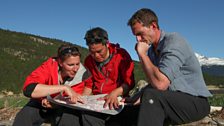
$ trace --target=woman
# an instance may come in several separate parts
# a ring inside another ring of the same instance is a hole
[[[86,70],[80,62],[80,57],[81,55],[77,47],[71,44],[63,44],[58,48],[58,52],[57,57],[51,57],[36,69],[27,77],[23,87],[23,91],[24,95],[30,98],[30,100],[25,106],[17,115],[14,122],[14,126],[21,125],[25,126],[40,125],[46,121],[50,121],[54,125],[75,125],[74,123],[79,124],[79,119],[72,115],[72,119],[68,119],[70,114],[79,114],[72,111],[67,108],[57,107],[57,108],[50,104],[46,98],[47,95],[51,95],[53,97],[63,92],[63,94],[68,96],[71,102],[82,102],[82,99],[80,97],[84,87],[84,85],[88,80],[88,75]]]

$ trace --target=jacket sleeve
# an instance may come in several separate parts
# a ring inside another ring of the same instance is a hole
[[[53,81],[55,81],[57,77],[56,76],[58,74],[54,73],[58,71],[56,70],[52,71],[53,62],[49,60],[47,61],[42,64],[32,72],[28,75],[26,79],[23,87],[23,91],[26,91],[26,89],[29,85],[34,84],[40,84],[38,83],[45,84],[50,84],[57,83]],[[53,74],[54,76],[52,76]]]
[[[93,85],[92,76],[90,77],[84,81],[85,83],[85,87],[93,89]]]

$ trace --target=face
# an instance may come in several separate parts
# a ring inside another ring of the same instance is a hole
[[[142,25],[144,24],[137,22],[131,27],[133,35],[137,36],[136,37],[137,42],[142,42],[146,43],[150,45],[153,43],[154,43],[155,39],[155,33],[153,27],[153,25],[149,25],[148,27]]]
[[[89,45],[89,50],[90,54],[94,59],[94,60],[98,62],[102,62],[106,60],[109,56],[109,50],[107,45],[103,45],[102,43],[96,43],[98,44],[93,44]]]
[[[67,76],[71,78],[73,78],[76,74],[80,66],[80,56],[71,56],[67,58],[63,61],[59,61],[59,64],[61,68],[61,73],[63,76]]]

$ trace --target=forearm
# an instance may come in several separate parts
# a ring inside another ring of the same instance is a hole
[[[37,84],[37,85],[33,91],[31,95],[32,98],[38,98],[45,97],[50,94],[50,95],[53,94],[61,92],[64,92],[66,90],[66,86],[62,85],[49,85],[41,84]]]
[[[140,56],[139,57],[140,61],[142,65],[144,71],[149,81],[153,87],[159,90],[166,90],[168,87],[170,83],[170,82],[166,76],[162,73],[160,71],[151,61],[147,55],[142,55]]]
[[[119,87],[113,90],[111,93],[115,94],[117,96],[121,96],[126,95],[129,91],[129,86],[128,85],[124,83],[125,84],[123,84]]]
[[[92,93],[92,89],[90,88],[84,87],[84,89],[82,95],[85,95],[83,96],[87,95],[91,95]]]

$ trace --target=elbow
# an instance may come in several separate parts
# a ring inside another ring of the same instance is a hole
[[[34,83],[30,84],[26,87],[23,89],[23,92],[24,96],[31,98],[32,98],[32,95],[36,86],[37,86],[37,83]]]
[[[156,89],[159,90],[164,91],[168,89],[168,86],[167,86],[159,85],[161,86],[157,86]]]
[[[154,86],[157,90],[159,90],[163,91],[167,90],[170,84],[169,82],[160,82]]]

